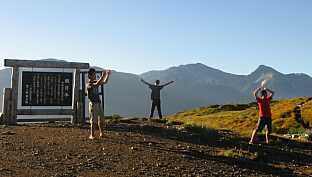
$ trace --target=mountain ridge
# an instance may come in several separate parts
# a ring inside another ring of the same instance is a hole
[[[114,71],[109,82],[105,87],[105,101],[107,114],[119,114],[123,116],[138,116],[140,117],[148,115],[150,107],[150,91],[147,86],[140,82],[140,77],[151,83],[158,79],[163,83],[174,79],[175,83],[165,88],[162,92],[162,103],[164,114],[170,114],[188,109],[215,104],[245,103],[255,101],[251,93],[255,88],[259,86],[264,79],[269,79],[267,86],[276,91],[276,99],[298,97],[312,95],[310,89],[312,86],[312,79],[308,74],[300,73],[296,73],[284,74],[269,66],[259,65],[256,70],[246,75],[241,75],[229,73],[205,65],[201,63],[195,63],[183,65],[175,66],[162,70],[153,70],[140,74],[136,74]],[[7,68],[0,71],[0,89],[10,86],[10,70]],[[103,68],[94,66],[99,69]]]

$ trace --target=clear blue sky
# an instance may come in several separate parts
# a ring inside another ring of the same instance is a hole
[[[212,67],[238,74],[248,74],[261,64],[269,65],[285,73],[296,72],[304,72],[312,76],[312,0],[306,0],[169,0],[50,0],[0,0],[0,49],[1,67],[3,63],[2,58],[38,59],[48,58],[71,59],[77,61],[90,62],[91,64],[126,72],[139,73],[155,69],[164,69],[170,66],[200,62]]]

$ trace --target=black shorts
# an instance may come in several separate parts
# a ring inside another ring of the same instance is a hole
[[[261,132],[264,128],[266,125],[267,127],[267,131],[268,129],[269,135],[272,131],[272,121],[271,117],[260,117],[257,124],[256,130],[257,132]]]

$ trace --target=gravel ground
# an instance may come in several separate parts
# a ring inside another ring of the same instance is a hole
[[[160,123],[137,120],[133,120],[106,125],[105,137],[92,140],[88,140],[89,131],[87,127],[75,127],[64,124],[43,124],[39,125],[1,126],[0,131],[0,176],[52,176],[56,177],[65,176],[81,176],[90,177],[94,176],[131,177],[151,177],[155,176],[178,177],[237,176],[255,177],[260,176],[308,176],[312,174],[312,145],[277,139],[271,146],[248,145],[243,138],[235,137],[229,133],[222,133],[211,140],[202,138],[194,133],[183,130],[179,130],[174,127],[169,127]],[[234,149],[257,154],[259,158],[252,160],[245,158],[221,156],[218,152],[229,149]]]

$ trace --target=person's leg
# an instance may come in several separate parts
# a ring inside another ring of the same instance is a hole
[[[89,139],[94,139],[94,123],[95,115],[93,105],[91,102],[89,105],[89,110],[90,124],[90,134]]]
[[[259,118],[256,128],[253,130],[251,138],[249,143],[252,144],[255,142],[255,138],[258,132],[261,131],[262,131],[263,127],[264,129],[263,119]]]
[[[265,132],[266,140],[266,144],[269,144],[269,132],[267,128],[266,130],[266,134]]]
[[[105,122],[103,122],[105,118],[104,116],[104,112],[102,106],[101,108],[101,104],[98,104],[98,111],[99,109],[98,113],[99,113],[98,117],[98,121],[99,133],[100,131],[99,137],[103,137],[103,131],[102,133],[103,129],[103,123]]]
[[[91,123],[91,127],[89,139],[94,139],[94,127],[93,123]]]
[[[157,107],[159,118],[162,119],[161,104],[160,100],[159,99],[157,102],[157,106],[156,104]]]
[[[255,140],[256,132],[257,134],[257,129],[254,129],[252,133],[252,134],[249,144],[253,144]]]
[[[103,137],[103,131],[102,133],[103,128],[102,124],[103,126],[103,124],[101,120],[101,118],[99,115],[98,121],[99,133],[99,137]]]
[[[152,118],[154,114],[154,112],[156,105],[154,100],[153,99],[151,109],[150,118]]]
[[[272,122],[271,118],[268,118],[266,121],[266,128],[267,126],[266,135],[266,144],[269,144],[269,137],[272,131]]]

